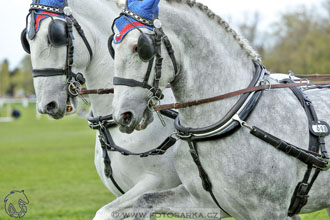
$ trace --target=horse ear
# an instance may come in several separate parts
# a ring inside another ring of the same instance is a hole
[[[129,4],[135,1],[139,1],[137,0],[128,0],[128,4]]]
[[[153,14],[157,12],[158,11],[158,7],[160,0],[144,0],[143,8],[148,11],[153,13]]]

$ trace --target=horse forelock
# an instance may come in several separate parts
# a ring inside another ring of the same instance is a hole
[[[251,45],[249,44],[247,39],[240,35],[230,26],[228,22],[227,22],[222,18],[218,15],[217,15],[207,6],[194,0],[166,0],[167,2],[172,3],[176,3],[187,4],[191,8],[196,10],[197,9],[201,11],[211,20],[216,20],[219,25],[229,33],[232,34],[232,35],[235,40],[240,46],[247,54],[253,60],[257,62],[261,62],[262,61],[260,56],[257,51],[253,49]]]

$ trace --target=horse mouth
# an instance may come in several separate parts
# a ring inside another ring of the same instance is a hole
[[[152,123],[154,119],[153,114],[148,108],[145,111],[141,120],[135,128],[135,130],[140,131],[146,129],[148,125]]]

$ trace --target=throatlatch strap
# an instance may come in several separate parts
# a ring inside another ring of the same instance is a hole
[[[74,25],[79,34],[83,40],[85,45],[86,45],[87,48],[90,56],[90,62],[93,56],[93,52],[91,47],[81,26],[75,18],[71,15],[70,17],[73,22]]]

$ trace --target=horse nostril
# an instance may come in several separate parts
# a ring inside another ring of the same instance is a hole
[[[53,110],[57,109],[58,106],[56,102],[54,101],[51,102],[46,105],[46,111],[48,112],[55,111]]]
[[[124,125],[129,125],[131,123],[133,116],[134,115],[130,112],[126,112],[122,114],[123,121]]]

